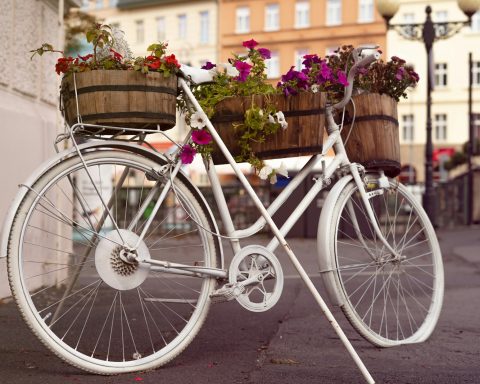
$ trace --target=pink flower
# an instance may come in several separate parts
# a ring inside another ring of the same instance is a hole
[[[247,78],[250,73],[252,67],[253,66],[249,64],[238,60],[235,63],[235,67],[239,72],[239,74],[236,79],[241,82],[245,82]]]
[[[196,152],[194,148],[193,148],[189,145],[184,145],[181,150],[180,157],[183,164],[191,164],[196,154]]]
[[[341,70],[337,72],[337,75],[338,83],[344,86],[348,86],[349,84],[347,80],[346,74],[342,71]]]
[[[253,49],[259,44],[253,39],[246,41],[243,42],[243,46],[249,49]]]
[[[193,142],[199,145],[205,145],[209,144],[212,140],[212,137],[208,131],[204,129],[200,129],[202,130],[194,130],[192,134],[192,138]]]
[[[271,54],[270,50],[269,50],[265,48],[259,48],[258,51],[260,55],[261,55],[263,59],[269,59],[271,58]]]
[[[123,57],[121,54],[110,48],[110,52],[112,53],[115,60],[117,61],[121,61]]]

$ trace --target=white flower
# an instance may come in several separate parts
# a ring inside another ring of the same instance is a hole
[[[262,180],[266,180],[273,171],[273,170],[270,166],[266,165],[261,169],[259,173],[259,176]]]
[[[281,175],[285,177],[288,177],[288,172],[284,163],[285,162],[281,162],[280,167],[274,171],[276,172],[274,173]]]
[[[259,115],[262,116],[264,115],[263,111],[261,108],[259,111]]]
[[[319,85],[317,84],[313,84],[311,87],[312,94],[313,93],[317,93],[319,90]]]
[[[282,129],[286,129],[288,127],[288,123],[286,122],[285,117],[282,111],[280,111],[275,114],[275,115],[279,124],[281,125]]]
[[[273,116],[271,115],[269,115],[268,118],[269,123],[275,123],[275,120]]]
[[[276,184],[277,181],[277,177],[275,173],[270,177],[270,183],[272,184]]]
[[[204,113],[200,111],[196,111],[195,113],[190,116],[190,126],[193,128],[201,129],[201,128],[205,127],[206,123],[207,117]]]

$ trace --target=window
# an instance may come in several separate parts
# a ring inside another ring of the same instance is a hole
[[[473,127],[474,138],[477,140],[473,140],[474,149],[474,153],[478,153],[480,152],[480,148],[477,143],[479,142],[480,138],[480,113],[472,113]]]
[[[447,138],[447,115],[445,114],[435,114],[434,120],[434,124],[435,140],[440,141],[445,141]]]
[[[480,61],[475,61],[472,63],[472,67],[473,85],[476,86],[480,86]]]
[[[178,15],[178,38],[181,39],[186,39],[187,33],[187,18],[186,14],[182,14]]]
[[[118,3],[118,0],[109,0],[109,6],[112,7],[116,7]]]
[[[402,17],[403,19],[403,24],[414,24],[415,22],[415,14],[412,12],[407,12],[409,13],[404,13]]]
[[[372,0],[359,0],[359,14],[358,21],[362,23],[364,23],[373,22],[374,18],[374,1]]]
[[[447,85],[447,63],[435,63],[435,68],[434,83],[436,87],[446,87]]]
[[[295,5],[295,27],[298,28],[306,28],[310,26],[310,5],[309,1],[297,1]]]
[[[414,115],[412,114],[402,115],[402,137],[403,141],[412,142],[414,141]]]
[[[480,11],[477,11],[472,17],[471,26],[471,30],[475,32],[480,32]]]
[[[280,75],[280,69],[279,56],[278,52],[271,52],[271,58],[267,60],[266,61],[266,65],[267,77],[271,79],[272,78],[278,78]]]
[[[88,0],[82,0],[81,3],[81,8],[82,10],[86,10],[88,9],[90,4],[89,5],[90,1]]]
[[[442,36],[447,35],[448,31],[448,28],[446,23],[448,22],[448,12],[445,10],[441,10],[443,11],[439,11],[435,12],[434,21],[435,22],[441,24],[437,24],[436,29],[436,34],[440,36]]]
[[[327,0],[326,24],[326,25],[330,26],[337,25],[341,24],[341,20],[342,6],[341,0]]]
[[[99,9],[103,8],[103,0],[96,0],[95,5],[96,9]]]
[[[143,43],[144,41],[144,24],[143,20],[138,20],[135,22],[136,26],[136,42],[139,43]]]
[[[267,4],[265,10],[265,30],[268,31],[275,31],[280,29],[279,14],[279,5],[277,4]]]
[[[207,11],[204,11],[200,12],[200,43],[203,44],[208,44],[209,42],[209,35],[210,23],[209,12]]]
[[[296,70],[300,71],[305,66],[301,63],[303,63],[304,59],[303,57],[308,54],[308,51],[304,49],[300,49],[302,50],[296,50],[295,53],[294,61],[296,69]]]
[[[157,17],[156,20],[157,40],[162,41],[164,41],[166,38],[166,26],[165,17]]]
[[[241,7],[236,9],[236,33],[248,33],[250,30],[250,9],[247,7]]]

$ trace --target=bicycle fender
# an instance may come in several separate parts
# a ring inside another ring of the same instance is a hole
[[[20,188],[13,200],[5,217],[1,237],[0,254],[0,258],[6,258],[8,251],[8,242],[15,215],[26,194],[29,190],[39,179],[43,175],[52,167],[64,160],[77,154],[76,148],[70,148],[59,153],[47,160],[36,169],[28,178],[25,182],[19,185]],[[148,148],[140,146],[136,144],[114,141],[102,141],[98,142],[90,142],[79,145],[78,147],[80,151],[103,148],[108,149],[120,149],[135,153],[140,154],[153,160],[158,159],[166,160],[163,155]],[[196,193],[202,198],[203,207],[208,215],[213,229],[216,233],[219,233],[217,224],[212,212],[203,195],[197,187],[189,181],[188,176],[180,169],[179,176],[187,181],[186,186],[192,189],[192,193]],[[218,268],[224,268],[224,261],[223,248],[220,239],[215,235],[217,252],[217,264]]]
[[[344,304],[343,297],[339,292],[340,288],[337,281],[334,275],[335,262],[334,258],[335,250],[329,247],[334,247],[334,243],[330,241],[333,210],[340,194],[347,184],[353,180],[352,175],[346,175],[337,182],[328,194],[322,209],[318,227],[317,240],[317,251],[319,259],[320,273],[330,301],[334,305],[341,306]]]

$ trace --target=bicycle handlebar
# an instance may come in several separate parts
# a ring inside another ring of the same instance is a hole
[[[342,109],[350,100],[352,95],[354,79],[357,73],[359,68],[366,67],[372,63],[380,58],[380,53],[376,52],[367,56],[362,57],[362,51],[366,49],[376,49],[379,47],[376,45],[363,45],[354,49],[352,53],[354,64],[350,70],[347,77],[348,85],[345,90],[344,98],[340,102],[333,105],[333,108],[338,109]]]

